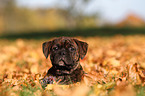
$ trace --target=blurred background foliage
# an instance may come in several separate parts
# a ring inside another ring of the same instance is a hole
[[[77,32],[73,30],[75,29],[92,29],[100,32],[100,28],[105,30],[105,31],[109,31],[110,30],[115,28],[118,29],[117,31],[124,28],[128,30],[128,29],[137,28],[137,31],[139,28],[142,32],[143,33],[145,25],[145,21],[141,18],[134,14],[130,14],[123,20],[114,24],[106,21],[102,23],[101,18],[101,14],[100,12],[96,12],[92,14],[85,14],[85,7],[93,0],[78,0],[80,1],[74,0],[68,0],[67,4],[64,8],[60,7],[60,3],[62,2],[58,2],[56,6],[49,8],[50,7],[44,8],[31,8],[22,6],[18,6],[17,1],[18,0],[0,0],[0,34],[8,34],[10,35],[12,33],[40,33],[47,33],[52,31],[65,30],[71,30],[71,32]],[[106,30],[106,28],[109,28],[109,30],[108,29]],[[85,31],[87,30],[82,30]]]

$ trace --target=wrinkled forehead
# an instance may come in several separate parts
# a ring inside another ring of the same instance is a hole
[[[76,45],[75,41],[71,38],[65,37],[62,37],[58,38],[53,41],[55,45],[56,43],[57,45],[60,44],[58,45],[70,46],[71,45],[76,46]]]

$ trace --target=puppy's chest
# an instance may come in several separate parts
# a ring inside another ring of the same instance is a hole
[[[83,72],[82,74],[78,73],[80,74],[74,73],[76,74],[72,73],[74,74],[60,76],[53,76],[53,80],[52,78],[54,84],[56,81],[57,83],[62,84],[72,84],[73,83],[80,82],[83,77]],[[51,75],[50,76],[51,78]]]
[[[76,76],[72,75],[68,75],[58,76],[47,75],[41,82],[42,86],[45,87],[48,85],[46,84],[55,84],[55,83],[63,85],[65,84],[66,85],[76,83],[81,81],[81,80],[80,76],[74,75]],[[79,78],[78,79],[78,77],[79,77]]]
[[[83,71],[82,74],[78,73],[80,74],[75,73],[74,75],[74,73],[69,75],[59,76],[57,78],[57,82],[58,80],[59,84],[71,84],[76,83],[81,81],[83,77]]]
[[[84,73],[83,70],[77,70],[75,71],[71,74],[67,75],[63,75],[49,74],[46,75],[44,79],[43,77],[43,80],[41,82],[42,86],[46,86],[48,84],[54,84],[55,83],[64,85],[62,84],[67,84],[65,85],[76,83],[81,81],[83,77]]]

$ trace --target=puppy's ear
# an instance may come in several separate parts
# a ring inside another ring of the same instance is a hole
[[[79,54],[81,59],[83,59],[85,56],[87,52],[88,46],[89,45],[85,42],[80,41],[76,39],[73,39],[76,43],[78,46]]]
[[[42,45],[43,53],[45,56],[47,60],[47,58],[50,52],[50,49],[52,45],[52,41],[48,41],[50,42],[44,42]]]

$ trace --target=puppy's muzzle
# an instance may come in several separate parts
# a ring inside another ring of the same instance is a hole
[[[60,50],[59,55],[64,56],[66,55],[66,52],[65,51],[61,51]]]

